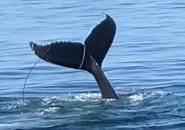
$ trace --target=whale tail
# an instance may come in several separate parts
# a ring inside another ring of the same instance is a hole
[[[103,98],[117,98],[116,94],[112,88],[108,80],[104,74],[101,68],[103,60],[105,57],[113,41],[115,35],[116,29],[116,25],[113,19],[108,15],[106,15],[106,19],[105,19],[93,29],[89,35],[86,39],[84,44],[76,42],[63,42],[65,41],[55,42],[47,45],[41,46],[43,45],[37,45],[36,43],[30,42],[30,46],[31,48],[35,53],[38,57],[48,62],[62,66],[68,67],[76,69],[81,69],[86,70],[93,74],[100,88],[102,95]]]

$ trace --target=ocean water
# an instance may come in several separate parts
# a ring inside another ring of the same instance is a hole
[[[131,0],[127,1],[119,0],[114,1],[110,0],[105,1],[91,0],[86,1],[82,0],[75,1],[71,0],[66,1],[58,0],[2,0],[0,3],[0,108],[0,130],[184,130],[185,128],[185,14],[185,1],[171,0],[166,1],[156,0]],[[96,82],[90,74],[84,71],[71,69],[50,64],[40,60],[30,74],[26,84],[25,95],[25,101],[22,100],[22,90],[25,79],[30,69],[39,58],[33,54],[28,44],[30,40],[40,44],[47,44],[54,41],[72,41],[83,42],[94,26],[105,18],[105,13],[111,15],[115,20],[117,27],[116,35],[113,43],[103,63],[103,69],[108,78],[120,98],[117,100],[108,100],[102,99]]]

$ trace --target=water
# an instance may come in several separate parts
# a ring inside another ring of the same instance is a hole
[[[69,0],[65,2],[58,0],[54,1],[24,0],[7,0],[0,2],[0,80],[0,129],[5,130],[24,129],[29,130],[34,129],[45,130],[77,129],[110,130],[114,129],[121,130],[185,130],[185,124],[185,43],[185,2],[174,0],[163,1],[159,0],[137,0],[123,1],[119,0],[115,1],[75,1]],[[110,14],[116,22],[117,26],[116,36],[114,42],[105,59],[103,66],[105,72],[115,90],[118,94],[120,100],[103,100],[95,81],[91,75],[83,71],[61,67],[40,61],[32,72],[27,82],[25,97],[26,96],[25,102],[22,101],[22,89],[25,78],[30,68],[38,58],[32,52],[28,45],[29,41],[33,41],[42,44],[63,40],[83,42],[92,29],[99,21],[104,19],[104,13]]]

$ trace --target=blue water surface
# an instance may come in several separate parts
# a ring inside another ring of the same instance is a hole
[[[118,0],[114,1],[110,0],[103,1],[93,0],[69,0],[65,1],[59,0],[2,0],[0,3],[0,108],[0,130],[7,130],[88,130],[181,130],[185,130],[185,14],[185,1],[171,0],[166,1],[158,0],[128,0],[130,1]],[[40,44],[46,44],[59,40],[70,41],[83,42],[94,26],[105,18],[105,13],[111,15],[115,20],[117,27],[116,35],[113,43],[103,63],[103,69],[108,78],[120,98],[117,100],[109,100],[101,99],[101,94],[94,78],[88,73],[84,71],[67,68],[50,64],[40,60],[31,73],[27,81],[25,92],[25,101],[22,100],[22,90],[25,79],[31,67],[39,58],[33,54],[28,44],[30,40]]]

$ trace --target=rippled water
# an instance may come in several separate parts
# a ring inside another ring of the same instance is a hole
[[[185,2],[174,0],[163,1],[159,0],[137,0],[123,1],[119,0],[115,1],[75,1],[69,0],[65,2],[58,0],[54,1],[28,0],[8,0],[4,1],[0,1],[0,81],[0,129],[4,130],[23,129],[44,129],[48,130],[75,129],[98,129],[141,130],[145,129],[170,130],[185,130],[185,36]],[[42,44],[63,40],[68,41],[76,41],[83,42],[92,28],[104,18],[104,13],[110,14],[116,22],[117,26],[116,36],[113,44],[103,64],[103,68],[112,85],[118,94],[120,100],[102,100],[96,83],[92,76],[86,72],[57,66],[41,61],[36,66],[29,77],[27,83],[25,96],[27,96],[24,103],[22,99],[22,89],[25,78],[30,68],[38,58],[33,54],[28,45],[29,41],[33,41]]]

